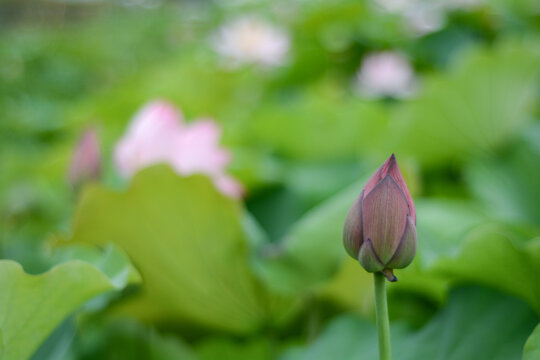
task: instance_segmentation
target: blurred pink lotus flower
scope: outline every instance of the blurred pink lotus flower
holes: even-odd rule
[[[169,164],[179,175],[189,175],[197,173],[208,175],[220,191],[226,195],[235,198],[242,197],[244,189],[239,182],[225,173],[225,167],[229,164],[231,157],[228,151],[220,147],[221,128],[212,119],[203,119],[189,123],[185,123],[182,113],[173,106],[163,101],[153,101],[143,107],[134,117],[124,137],[118,141],[115,150],[115,162],[118,169],[123,176],[130,177],[139,170],[151,165],[159,163]]]
[[[366,55],[357,74],[356,88],[362,95],[370,97],[383,97],[388,96],[400,98],[409,96],[414,92],[415,84],[415,78],[413,70],[408,61],[404,56],[398,53],[389,51],[367,54]]]
[[[290,48],[290,41],[287,33],[265,21],[253,16],[247,16],[232,21],[222,26],[212,38],[212,43],[214,50],[228,60],[234,66],[249,64],[258,64],[268,66],[276,66],[283,63]]]
[[[230,161],[230,154],[225,150],[219,148],[219,140],[221,136],[221,130],[217,124],[209,119],[201,119],[193,123],[185,125],[182,130],[176,133],[173,143],[173,151],[175,155],[172,159],[172,166],[180,173],[188,174],[198,172],[214,175],[219,175]]]
[[[86,183],[91,181],[95,181],[99,179],[101,175],[101,158],[100,145],[96,129],[89,129],[84,132],[77,145],[74,154],[68,174],[68,181],[73,188],[77,189]]]
[[[129,126],[125,135],[118,143],[115,150],[115,156],[116,164],[120,173],[126,177],[130,177],[141,168],[161,162],[168,163],[172,149],[171,148],[177,134],[181,132],[181,123],[183,120],[183,115],[171,105],[162,101],[156,101],[148,104],[136,113]]]

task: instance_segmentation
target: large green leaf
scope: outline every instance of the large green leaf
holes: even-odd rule
[[[219,193],[208,179],[202,176],[183,178],[178,176],[166,166],[156,166],[142,171],[135,176],[128,192],[119,193],[96,186],[91,188],[83,195],[76,214],[71,242],[98,244],[114,243],[124,249],[140,271],[144,280],[142,294],[126,306],[125,310],[137,313],[140,317],[168,321],[183,321],[234,332],[248,332],[261,325],[267,314],[266,294],[251,273],[248,264],[248,249],[242,225],[242,210],[239,204]]]
[[[204,340],[197,345],[195,350],[196,350],[199,360],[212,360],[216,359],[225,360],[268,360],[275,359],[276,350],[271,338],[257,338],[240,341],[227,338],[218,337]]]
[[[277,245],[267,244],[261,248],[260,255],[255,261],[255,268],[262,279],[276,291],[287,294],[297,294],[327,281],[334,272],[341,267],[341,263],[345,256],[341,240],[342,226],[350,204],[361,190],[361,184],[356,184],[349,188],[307,213],[297,222]]]
[[[497,224],[486,224],[467,234],[463,240],[459,254],[455,256],[442,256],[434,266],[433,271],[460,281],[472,281],[488,285],[515,295],[525,300],[540,314],[540,286],[536,274],[540,274],[540,238],[524,241],[517,233]]]
[[[70,350],[71,357],[62,358],[62,360],[92,359],[109,360],[127,360],[136,359],[159,360],[199,360],[189,345],[177,336],[160,332],[153,328],[142,324],[131,318],[110,317],[92,317],[79,322],[79,335],[75,340]],[[50,358],[50,360],[55,360],[58,358]]]
[[[448,159],[467,159],[472,154],[482,154],[494,150],[498,146],[519,133],[530,120],[536,92],[536,82],[540,73],[540,59],[538,53],[538,44],[533,42],[522,44],[508,41],[500,43],[493,49],[476,49],[463,54],[448,73],[428,76],[422,84],[423,89],[417,98],[395,109],[395,115],[389,123],[388,132],[385,147],[391,151],[398,151],[421,161],[433,164]]]
[[[99,258],[96,265],[79,260],[72,260],[56,266],[45,273],[38,275],[28,275],[18,263],[7,260],[0,260],[0,309],[2,309],[0,316],[0,359],[5,360],[16,360],[28,358],[64,318],[88,300],[98,295],[111,290],[120,289],[132,282],[139,280],[139,276],[132,267],[125,256],[113,249],[108,249],[104,257]]]
[[[505,360],[520,359],[525,340],[538,321],[533,311],[523,302],[515,298],[482,288],[466,287],[455,290],[451,295],[447,304],[431,321],[418,331],[412,332],[401,326],[392,327],[392,350],[396,358],[401,360],[432,359],[459,360]],[[312,360],[333,358],[346,360],[355,359],[374,360],[378,358],[377,336],[374,324],[356,317],[344,316],[333,321],[313,344],[307,347],[292,349],[284,354],[281,360],[291,360],[308,359]]]
[[[377,103],[363,102],[351,95],[334,88],[336,84],[323,82],[319,88],[291,94],[287,97],[279,96],[258,109],[254,116],[252,124],[253,132],[257,145],[268,147],[283,155],[297,159],[322,160],[345,158],[350,158],[354,156],[361,150],[368,153],[376,144],[377,140],[382,138],[387,121],[387,113]]]
[[[540,145],[540,126],[536,124],[527,129],[519,143],[510,148],[504,149],[501,154],[473,162],[466,168],[467,183],[478,198],[482,200],[492,213],[501,218],[514,221],[526,221],[538,224],[540,220],[540,192],[537,187],[540,182]]]
[[[529,337],[525,345],[524,350],[523,356],[522,360],[536,360],[540,358],[540,324],[536,326],[533,332]]]

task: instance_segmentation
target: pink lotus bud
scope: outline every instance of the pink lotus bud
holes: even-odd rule
[[[382,272],[391,281],[397,281],[392,269],[400,269],[409,265],[412,261],[416,252],[417,243],[416,222],[416,215],[413,201],[406,184],[401,174],[393,153],[378,170],[371,177],[349,211],[345,223],[343,231],[343,238],[344,246],[350,256],[358,260],[367,272]]]
[[[75,151],[68,175],[68,180],[71,186],[76,189],[88,182],[98,180],[101,174],[101,161],[100,146],[97,132],[93,129],[89,129],[84,132],[77,145]]]

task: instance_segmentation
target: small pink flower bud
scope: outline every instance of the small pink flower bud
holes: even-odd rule
[[[411,263],[416,252],[417,243],[416,222],[416,215],[413,201],[406,184],[401,174],[393,153],[385,162],[371,177],[349,211],[344,225],[343,234],[344,247],[350,256],[358,260],[367,272],[382,272],[391,281],[398,281],[392,270],[404,268]]]
[[[101,175],[101,157],[99,139],[95,129],[89,129],[84,132],[77,145],[75,151],[68,175],[68,181],[73,188],[77,189],[86,183],[91,181],[95,181],[99,179]]]

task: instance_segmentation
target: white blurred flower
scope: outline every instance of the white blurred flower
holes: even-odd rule
[[[417,0],[375,0],[376,5],[377,5],[383,10],[387,12],[396,13],[402,12],[410,9],[413,3],[419,1]]]
[[[484,0],[445,0],[442,2],[446,5],[443,5],[448,9],[470,10],[483,4]]]
[[[235,66],[247,64],[259,64],[267,66],[275,66],[283,63],[290,48],[290,42],[288,34],[284,31],[260,19],[251,16],[234,20],[222,26],[212,38],[212,45],[215,50]]]
[[[376,5],[382,10],[386,12],[397,14],[402,16],[408,29],[415,35],[419,36],[437,31],[444,27],[446,23],[446,16],[448,12],[456,10],[469,10],[481,4],[483,0],[375,0]]]
[[[115,149],[115,163],[122,176],[131,177],[139,170],[151,165],[159,163],[169,164],[179,175],[188,175],[196,173],[204,174],[210,177],[218,190],[231,197],[238,198],[243,195],[243,187],[237,180],[226,174],[225,169],[231,159],[229,152],[218,145],[221,135],[221,128],[212,119],[203,119],[189,123],[185,123],[181,112],[171,105],[162,101],[154,101],[146,105],[134,116],[126,133],[117,143]]]
[[[444,9],[435,3],[429,4],[420,3],[416,6],[404,11],[403,15],[406,23],[406,25],[413,34],[419,36],[435,32],[443,28],[446,23],[446,15]]]
[[[414,91],[416,81],[415,80],[414,72],[407,58],[398,53],[389,51],[379,52],[366,55],[356,76],[356,88],[362,95],[370,97],[383,97],[388,96],[400,98],[411,95]]]

